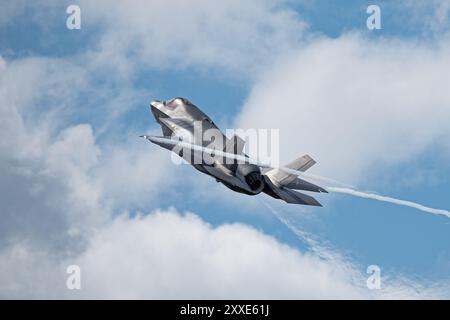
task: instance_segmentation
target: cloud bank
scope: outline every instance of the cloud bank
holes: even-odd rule
[[[365,286],[365,277],[350,264],[334,261],[325,261],[311,254],[304,254],[248,226],[240,224],[226,224],[214,229],[194,214],[181,215],[172,209],[166,212],[158,211],[145,216],[140,215],[133,218],[121,216],[97,229],[86,248],[79,255],[59,260],[52,259],[45,252],[33,250],[18,244],[1,253],[0,261],[2,288],[2,297],[53,298],[167,299],[319,299],[416,298],[445,298],[445,291],[440,288],[424,288],[412,286],[411,282],[403,283],[387,278],[380,291],[370,291]],[[81,290],[70,291],[65,288],[66,267],[75,263],[81,267]],[[16,277],[21,273],[21,281]]]
[[[386,39],[370,40],[358,34],[346,34],[336,39],[318,39],[306,47],[296,51],[266,72],[253,87],[237,123],[239,127],[280,128],[280,143],[281,157],[285,163],[303,153],[308,153],[320,163],[310,171],[348,183],[357,183],[363,181],[368,172],[375,172],[416,158],[431,146],[440,144],[445,148],[450,135],[448,120],[450,116],[450,95],[446,84],[450,82],[450,75],[442,70],[450,69],[450,49],[447,37],[434,44],[418,44],[409,40]]]

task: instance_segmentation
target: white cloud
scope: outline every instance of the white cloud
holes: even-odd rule
[[[287,7],[283,1],[239,1],[213,2],[202,0],[185,2],[181,0],[161,1],[135,1],[125,3],[120,1],[82,1],[80,5],[83,11],[85,24],[83,28],[101,25],[104,29],[99,41],[98,49],[103,58],[115,60],[125,56],[132,58],[140,69],[143,65],[156,69],[196,67],[202,69],[206,67],[232,71],[248,77],[253,77],[252,73],[266,63],[272,61],[273,57],[297,44],[298,40],[302,38],[306,25],[300,20],[295,12]]]
[[[417,27],[427,36],[431,35],[440,36],[441,34],[449,31],[450,6],[450,2],[446,0],[431,0],[426,2],[418,0],[408,0],[393,4],[393,8],[398,10],[400,16],[403,16],[404,22],[404,26],[408,27],[412,26]]]
[[[85,272],[86,294],[91,297],[132,298],[276,298],[289,297],[293,298],[320,297],[358,296],[358,291],[348,284],[341,270],[326,265],[317,258],[306,256],[245,225],[223,225],[214,229],[196,216],[190,215],[182,217],[173,211],[165,214],[160,212],[148,216],[131,219],[120,217],[94,237],[88,249],[76,260]],[[120,255],[126,255],[128,259],[120,259]]]
[[[9,62],[0,57],[0,134],[2,138],[0,144],[0,193],[1,203],[0,246],[1,296],[9,298],[31,296],[35,298],[53,296],[54,291],[65,287],[54,278],[60,272],[64,273],[62,261],[83,251],[93,232],[107,223],[115,215],[131,207],[149,205],[171,182],[171,171],[163,169],[170,166],[170,161],[161,161],[166,154],[161,150],[153,152],[145,142],[133,134],[133,138],[117,139],[117,134],[108,135],[100,145],[91,125],[73,123],[74,115],[90,114],[93,125],[98,122],[94,119],[109,107],[114,107],[116,98],[123,103],[122,94],[112,85],[89,87],[98,73],[91,74],[91,67],[80,63],[76,58],[72,61],[58,59],[36,58],[19,59]],[[85,93],[105,89],[99,93],[106,101],[104,106],[94,109],[97,97],[85,100]],[[102,116],[97,127],[106,131],[115,125],[108,116]],[[125,131],[121,131],[126,138],[131,135]],[[115,143],[111,148],[111,140],[113,135]]]
[[[305,48],[297,51],[270,70],[255,84],[240,116],[238,125],[244,127],[280,128],[282,160],[286,162],[304,153],[312,155],[318,162],[313,171],[350,183],[362,180],[367,174],[412,159],[434,144],[443,143],[449,138],[450,96],[447,85],[450,81],[450,74],[444,71],[450,69],[450,48],[445,37],[439,43],[429,46],[401,40],[368,40],[353,33],[336,39],[318,39]]]
[[[0,170],[2,177],[0,184],[2,203],[1,246],[24,241],[42,248],[54,247],[55,251],[66,250],[79,250],[93,228],[103,223],[113,215],[132,206],[142,206],[154,200],[161,190],[171,183],[170,170],[164,170],[170,163],[162,161],[162,149],[154,152],[135,135],[133,141],[117,138],[113,148],[108,147],[112,136],[117,137],[117,133],[110,134],[99,145],[91,124],[74,124],[72,118],[85,114],[89,114],[93,124],[100,123],[96,128],[111,128],[114,124],[108,116],[102,116],[100,121],[95,119],[109,107],[114,107],[116,98],[122,101],[122,92],[118,92],[114,86],[88,88],[96,75],[89,75],[89,67],[60,59],[26,58],[7,63],[1,58],[0,83],[0,136]],[[94,110],[98,97],[94,95],[92,99],[85,99],[86,89],[91,97],[94,89],[104,89],[100,95],[108,102]],[[75,236],[79,242],[73,248],[70,243]]]
[[[323,260],[311,254],[304,254],[248,226],[240,224],[227,224],[214,228],[193,214],[180,215],[172,209],[167,212],[158,211],[149,215],[132,218],[121,216],[98,229],[81,255],[61,259],[57,261],[47,258],[45,252],[31,252],[25,246],[17,245],[4,252],[0,259],[1,279],[4,288],[2,295],[9,297],[92,298],[134,298],[157,299],[165,298],[212,299],[253,299],[350,298],[428,298],[445,297],[445,293],[438,288],[416,288],[412,282],[399,283],[396,279],[385,278],[382,291],[367,290],[365,275],[359,273],[351,264],[330,260]],[[64,287],[67,276],[64,272],[67,266],[75,263],[81,267],[81,291],[69,291]]]
[[[91,173],[102,186],[104,192],[111,204],[116,210],[120,209],[127,210],[131,207],[138,207],[143,208],[151,206],[153,207],[158,198],[166,192],[175,183],[179,184],[179,168],[171,162],[169,153],[162,149],[156,148],[145,140],[134,135],[127,138],[123,144],[117,145],[109,145],[103,146],[105,153],[102,163]]]

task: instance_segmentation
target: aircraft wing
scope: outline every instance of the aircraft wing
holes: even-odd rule
[[[326,190],[309,182],[300,179],[293,173],[288,173],[284,170],[288,169],[293,171],[297,170],[299,171],[306,170],[316,162],[308,156],[304,156],[292,162],[285,167],[278,168],[274,168],[262,163],[259,163],[244,155],[227,153],[220,150],[215,150],[186,142],[172,139],[166,137],[162,137],[143,135],[144,138],[167,149],[172,150],[174,146],[179,146],[195,152],[193,154],[213,154],[227,158],[242,161],[246,163],[252,163],[256,164],[262,168],[272,168],[263,175],[266,182],[263,192],[275,198],[281,199],[289,203],[316,206],[322,206],[315,198],[290,189],[296,189],[320,192],[326,192]]]

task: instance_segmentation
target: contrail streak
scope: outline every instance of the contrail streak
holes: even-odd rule
[[[344,256],[339,253],[330,245],[321,240],[312,234],[310,234],[290,220],[281,212],[275,209],[267,202],[263,199],[261,202],[271,211],[278,220],[282,223],[301,240],[305,242],[309,246],[311,251],[320,258],[328,261],[333,264],[337,264],[341,266],[347,270],[356,280],[357,278],[354,274],[354,270],[348,262],[349,258]]]
[[[312,236],[308,234],[303,230],[298,227],[271,206],[263,199],[262,202],[274,215],[278,220],[282,223],[300,239],[304,241],[310,246],[312,251],[314,252],[320,257],[324,259],[330,259],[329,253],[328,255],[326,250],[319,245],[318,241],[314,240]]]
[[[164,144],[183,147],[188,149],[213,155],[240,161],[243,163],[252,163],[264,168],[280,169],[286,172],[297,176],[301,176],[315,180],[324,181],[335,185],[339,185],[343,187],[327,187],[326,190],[333,192],[347,194],[368,199],[372,199],[385,202],[411,207],[416,209],[434,214],[444,215],[450,218],[450,212],[443,209],[436,209],[424,206],[420,204],[409,201],[402,200],[376,194],[357,191],[351,186],[332,179],[316,175],[309,174],[287,167],[274,167],[267,163],[263,163],[244,155],[229,153],[209,148],[183,141],[161,137],[143,135],[144,138],[156,144]]]
[[[450,218],[450,211],[442,209],[436,209],[425,206],[414,202],[402,200],[376,194],[363,192],[348,188],[330,187],[325,188],[325,189],[332,192],[341,193],[347,194],[359,197],[368,199],[372,199],[380,201],[387,202],[399,205],[411,207],[423,211],[428,212],[433,214],[444,215]]]

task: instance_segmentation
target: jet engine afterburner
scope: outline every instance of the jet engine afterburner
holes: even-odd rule
[[[258,166],[251,164],[238,164],[236,171],[236,176],[243,182],[247,184],[254,194],[258,194],[263,190],[264,186],[264,180],[261,174],[260,169]]]

